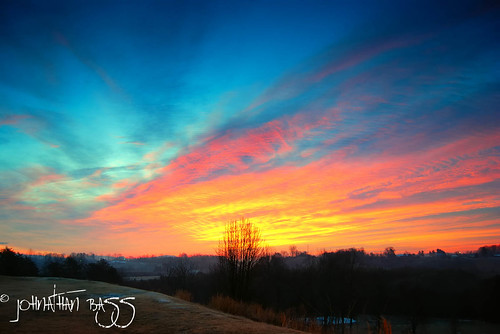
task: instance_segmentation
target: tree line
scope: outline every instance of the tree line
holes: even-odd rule
[[[44,256],[39,268],[31,258],[25,255],[15,252],[7,247],[0,251],[0,275],[21,276],[35,276],[58,277],[93,280],[114,283],[122,283],[121,277],[116,269],[103,259],[96,261],[88,261],[86,254],[73,254],[68,257],[48,255]]]
[[[280,253],[260,257],[250,274],[246,291],[235,289],[244,285],[234,282],[232,287],[228,282],[233,276],[233,271],[225,271],[224,267],[216,266],[208,273],[198,272],[191,267],[187,258],[179,258],[176,265],[166,274],[157,279],[142,281],[125,281],[126,285],[180,296],[191,301],[209,305],[221,296],[230,297],[224,303],[238,302],[249,306],[256,305],[295,321],[306,322],[310,319],[318,319],[323,327],[349,326],[361,315],[370,315],[381,318],[390,315],[404,317],[414,330],[431,318],[443,318],[451,320],[470,319],[499,322],[500,275],[485,275],[471,271],[450,268],[444,269],[424,267],[407,267],[388,269],[366,266],[373,256],[358,249],[346,249],[314,256],[305,253],[292,257],[283,257]],[[282,325],[280,317],[274,317],[273,324]],[[257,320],[263,320],[256,315],[242,313]],[[291,261],[298,261],[301,265],[291,266]]]

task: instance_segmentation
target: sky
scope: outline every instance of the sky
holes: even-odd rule
[[[500,5],[492,1],[49,1],[0,1],[0,244],[19,250],[66,253],[79,252],[133,256],[168,254],[214,254],[227,222],[244,216],[259,228],[266,245],[279,252],[293,245],[310,253],[354,247],[376,252],[391,246],[399,253],[440,248],[449,251],[465,251],[500,242]]]

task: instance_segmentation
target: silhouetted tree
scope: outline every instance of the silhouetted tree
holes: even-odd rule
[[[44,272],[46,276],[55,277],[62,277],[64,276],[64,272],[63,267],[61,262],[55,261],[51,261],[47,263],[46,264],[44,268]]]
[[[500,245],[492,245],[490,246],[484,246],[479,248],[477,254],[478,252],[478,256],[483,257],[489,257],[494,256],[494,255],[499,253],[500,251]]]
[[[91,263],[86,266],[86,275],[89,280],[93,280],[106,282],[111,283],[121,283],[121,278],[119,274],[116,269],[109,264],[106,260],[102,259],[95,263]]]
[[[83,265],[84,265],[83,261],[79,261],[79,259],[73,256],[68,256],[64,261],[62,265],[63,272],[62,276],[67,278],[71,278],[80,279],[84,278],[84,271]]]
[[[301,253],[298,250],[297,246],[295,245],[291,245],[289,248],[290,252],[290,256],[295,257],[299,255]]]
[[[384,255],[387,257],[394,257],[396,252],[394,248],[395,247],[387,247],[384,252]]]
[[[177,260],[175,264],[169,269],[168,273],[168,277],[172,284],[175,288],[175,290],[183,289],[183,290],[187,289],[190,282],[194,276],[194,266],[190,263],[188,258],[186,254],[182,254]]]
[[[262,241],[259,229],[247,219],[243,218],[239,220],[230,221],[226,224],[225,231],[223,236],[219,243],[217,254],[219,258],[219,271],[226,277],[230,294],[233,298],[241,300],[245,298],[247,294],[252,271],[262,255],[263,249],[261,245]]]
[[[0,252],[0,274],[4,275],[19,276],[38,276],[38,270],[36,266],[33,261],[29,258],[13,251],[7,247]]]

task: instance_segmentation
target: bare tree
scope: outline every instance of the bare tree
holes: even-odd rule
[[[292,257],[295,257],[299,255],[300,253],[296,245],[290,245],[289,250]]]
[[[261,235],[259,229],[247,219],[242,218],[238,220],[231,221],[226,224],[224,235],[220,241],[217,253],[219,257],[219,268],[226,277],[230,295],[234,298],[241,300],[247,296],[252,271],[262,255],[263,251]]]
[[[392,257],[396,256],[396,252],[394,248],[395,247],[387,247],[384,251],[384,255],[387,257]]]

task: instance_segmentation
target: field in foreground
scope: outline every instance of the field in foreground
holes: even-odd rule
[[[99,282],[57,278],[19,277],[0,276],[0,333],[64,333],[69,331],[73,333],[219,333],[302,333],[297,331],[256,322],[241,317],[233,316],[162,294]],[[54,283],[56,287],[56,294],[67,292],[61,296],[69,299],[49,298],[52,301],[74,302],[73,311],[65,310],[63,305],[54,305],[55,312],[53,312],[47,297],[54,294]],[[119,306],[120,314],[116,321],[117,325],[126,325],[132,318],[132,314],[134,307],[136,313],[131,324],[123,329],[113,326],[109,328],[101,328],[98,324],[109,326]],[[99,299],[105,307],[104,312],[99,310],[97,323],[95,317],[96,312],[90,310],[91,303],[87,299],[95,300],[94,308],[99,308]],[[19,321],[14,323],[9,321],[17,319],[18,301],[21,308],[29,310],[19,312]],[[123,299],[128,297],[135,297],[135,300]],[[116,307],[108,303],[116,303]],[[39,308],[38,312],[32,309]],[[86,290],[79,292],[70,291]]]
[[[265,333],[304,333],[253,321],[245,318],[230,315],[159,293],[99,282],[48,277],[16,277],[0,276],[0,333],[123,333],[208,333]],[[451,326],[448,320],[428,319],[418,325],[417,334],[459,333],[466,334],[490,334],[499,333],[499,325],[472,321],[459,321],[455,326]],[[113,326],[109,328],[102,328],[96,323],[95,312],[90,310],[90,303],[86,300],[91,299],[98,303],[99,299],[115,303],[120,307],[120,314],[116,324],[125,326],[132,318],[132,308],[125,303],[130,303],[135,309],[136,313],[130,325],[123,329]],[[55,305],[56,312],[52,312],[46,298],[54,293],[54,283],[56,287],[56,294],[67,292],[60,297],[67,297],[70,302],[75,301],[77,296],[80,304],[78,311],[75,304],[72,312],[61,310]],[[359,319],[359,323],[351,328],[345,327],[345,334],[358,334],[377,333],[376,327],[369,318]],[[394,334],[411,333],[407,319],[388,317]],[[105,312],[99,311],[98,322],[102,325],[111,325],[112,310],[117,310],[110,304],[106,304]],[[19,312],[19,321],[14,323],[9,321],[17,319],[17,304],[19,299],[22,310],[30,307],[30,310]],[[76,290],[86,290],[81,292],[67,293]],[[126,300],[127,297],[135,297],[135,300]],[[33,298],[37,298],[39,303],[33,303]],[[37,306],[40,311],[33,311]]]

